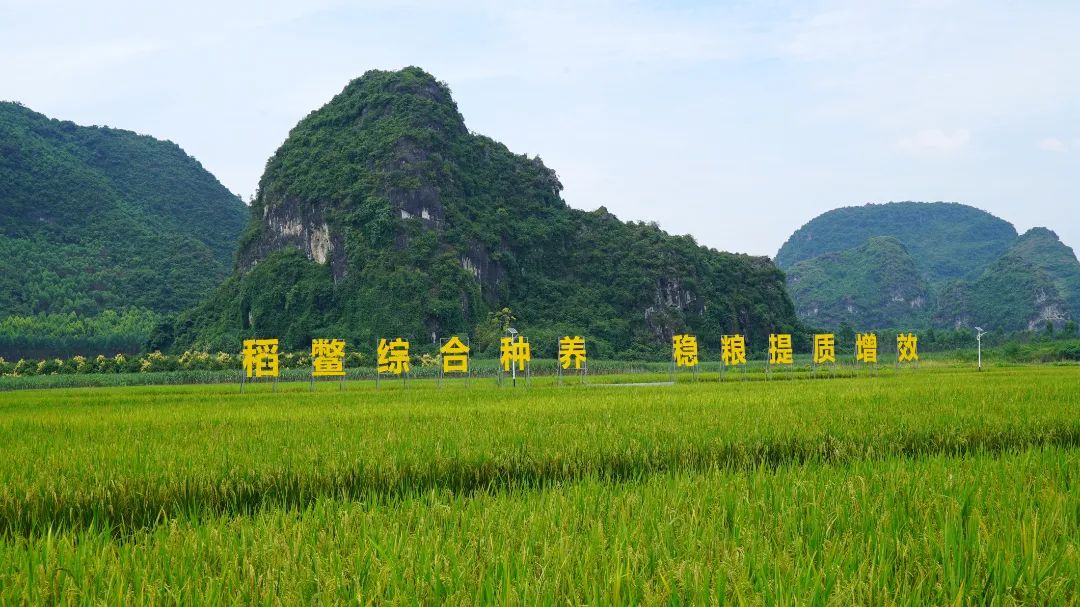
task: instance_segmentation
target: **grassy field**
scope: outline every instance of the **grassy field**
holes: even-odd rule
[[[1080,597],[1080,370],[1076,366],[999,368],[982,374],[956,369],[800,381],[683,383],[657,387],[556,386],[543,379],[527,390],[426,382],[351,385],[344,393],[329,384],[310,394],[305,383],[255,386],[243,395],[232,385],[65,389],[0,393],[0,603],[397,603],[609,604],[732,602],[736,604],[1078,604]]]

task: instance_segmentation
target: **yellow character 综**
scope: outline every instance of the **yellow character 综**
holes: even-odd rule
[[[910,333],[906,334],[897,334],[897,344],[898,362],[914,362],[919,360],[917,344],[918,339],[916,335]]]
[[[410,371],[409,350],[409,342],[401,338],[396,338],[390,342],[383,338],[379,340],[377,352],[378,358],[378,373],[385,374],[401,375]]]
[[[456,336],[453,336],[442,345],[439,351],[442,356],[442,369],[444,373],[468,373],[469,367],[469,358],[470,348]]]
[[[565,336],[559,339],[559,359],[562,369],[569,369],[572,364],[575,369],[582,369],[582,364],[586,362],[586,349],[584,337],[579,336]]]
[[[722,361],[724,365],[731,366],[742,364],[746,364],[746,352],[745,337],[742,335],[723,335],[721,338],[722,354]]]
[[[868,364],[878,362],[878,354],[877,335],[873,333],[859,333],[856,337],[856,360]]]
[[[695,367],[698,363],[698,345],[696,336],[687,334],[673,335],[673,356],[676,366],[683,367]]]
[[[529,343],[523,336],[519,335],[515,337],[505,337],[501,338],[500,354],[500,360],[503,370],[507,372],[511,371],[511,366],[516,364],[519,371],[524,371],[526,363],[531,361],[531,348]]]
[[[312,372],[312,377],[341,377],[345,375],[344,367],[345,341],[340,339],[313,339],[311,344]]]
[[[770,334],[769,341],[769,345],[770,364],[793,364],[793,354],[792,343],[790,334]]]
[[[278,377],[279,371],[278,339],[251,339],[243,340],[243,363],[245,371],[247,377]]]
[[[823,364],[829,362],[836,363],[835,338],[834,334],[815,334],[814,339],[814,347],[813,360],[814,364]]]

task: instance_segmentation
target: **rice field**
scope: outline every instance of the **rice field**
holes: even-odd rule
[[[769,382],[704,382],[638,387],[536,383],[529,389],[423,381],[309,389],[305,382],[255,386],[209,385],[31,390],[0,395],[0,604],[821,604],[1079,604],[1080,592],[1080,369],[1074,367],[1015,367],[980,374],[961,369],[927,369],[911,373]]]

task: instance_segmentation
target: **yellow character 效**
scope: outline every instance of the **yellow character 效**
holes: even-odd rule
[[[559,339],[559,359],[562,369],[569,369],[572,364],[575,369],[581,369],[586,360],[586,349],[584,337],[578,336],[565,336]]]
[[[724,365],[733,366],[747,363],[745,339],[744,335],[723,335],[721,338],[722,354],[722,361]]]
[[[470,348],[456,336],[453,336],[442,345],[439,351],[442,356],[442,369],[444,373],[468,373],[469,369],[469,358]]]
[[[313,339],[311,344],[312,372],[312,377],[340,377],[345,375],[344,367],[345,341],[340,339]]]
[[[383,374],[401,375],[410,371],[409,342],[399,337],[391,341],[380,339],[378,343],[377,354],[378,373]]]
[[[814,347],[813,360],[814,364],[821,364],[829,362],[836,363],[835,338],[834,334],[815,334],[814,339]]]
[[[278,377],[279,373],[278,339],[249,339],[243,341],[243,363],[245,371],[247,377]]]
[[[910,333],[906,334],[897,334],[897,344],[898,362],[915,362],[919,360],[918,351],[918,339],[916,335]]]
[[[770,334],[769,341],[769,364],[793,364],[793,354],[792,343],[790,334]]]

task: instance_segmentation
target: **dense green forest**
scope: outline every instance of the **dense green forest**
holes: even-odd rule
[[[337,336],[359,344],[398,334],[429,345],[439,336],[468,333],[479,350],[490,350],[500,331],[491,314],[507,306],[514,312],[514,324],[537,343],[538,355],[552,353],[558,334],[586,335],[594,355],[631,357],[668,351],[671,333],[688,330],[711,343],[727,332],[743,332],[762,342],[770,330],[800,331],[779,270],[768,259],[720,252],[700,246],[689,236],[670,236],[654,225],[622,222],[602,208],[590,213],[569,208],[561,198],[558,177],[537,157],[518,156],[496,141],[468,132],[447,87],[416,67],[396,72],[373,71],[352,82],[330,102],[301,121],[267,164],[238,255],[239,271],[206,300],[154,336],[156,348],[235,350],[244,335],[279,336],[288,348],[302,349],[313,336]]]
[[[75,313],[89,318],[108,310],[139,308],[161,313],[186,310],[204,297],[231,272],[235,244],[248,216],[244,204],[176,144],[118,129],[81,126],[48,118],[18,104],[0,102],[0,317]]]
[[[25,359],[39,359],[57,356],[134,354],[143,351],[150,336],[160,321],[160,316],[152,311],[138,308],[128,308],[121,312],[109,310],[97,315],[85,316],[73,312],[27,316],[12,315],[0,320],[0,355],[10,360]]]
[[[1060,328],[1070,320],[1080,319],[1080,264],[1072,250],[1047,228],[1035,228],[1018,237],[1012,225],[983,211],[954,203],[918,203],[906,202],[837,209],[821,215],[795,232],[776,256],[787,273],[787,283],[800,318],[810,325],[832,329],[844,322],[865,329],[908,327],[913,329],[967,327],[979,326],[1011,332],[1039,330],[1048,322]]]

